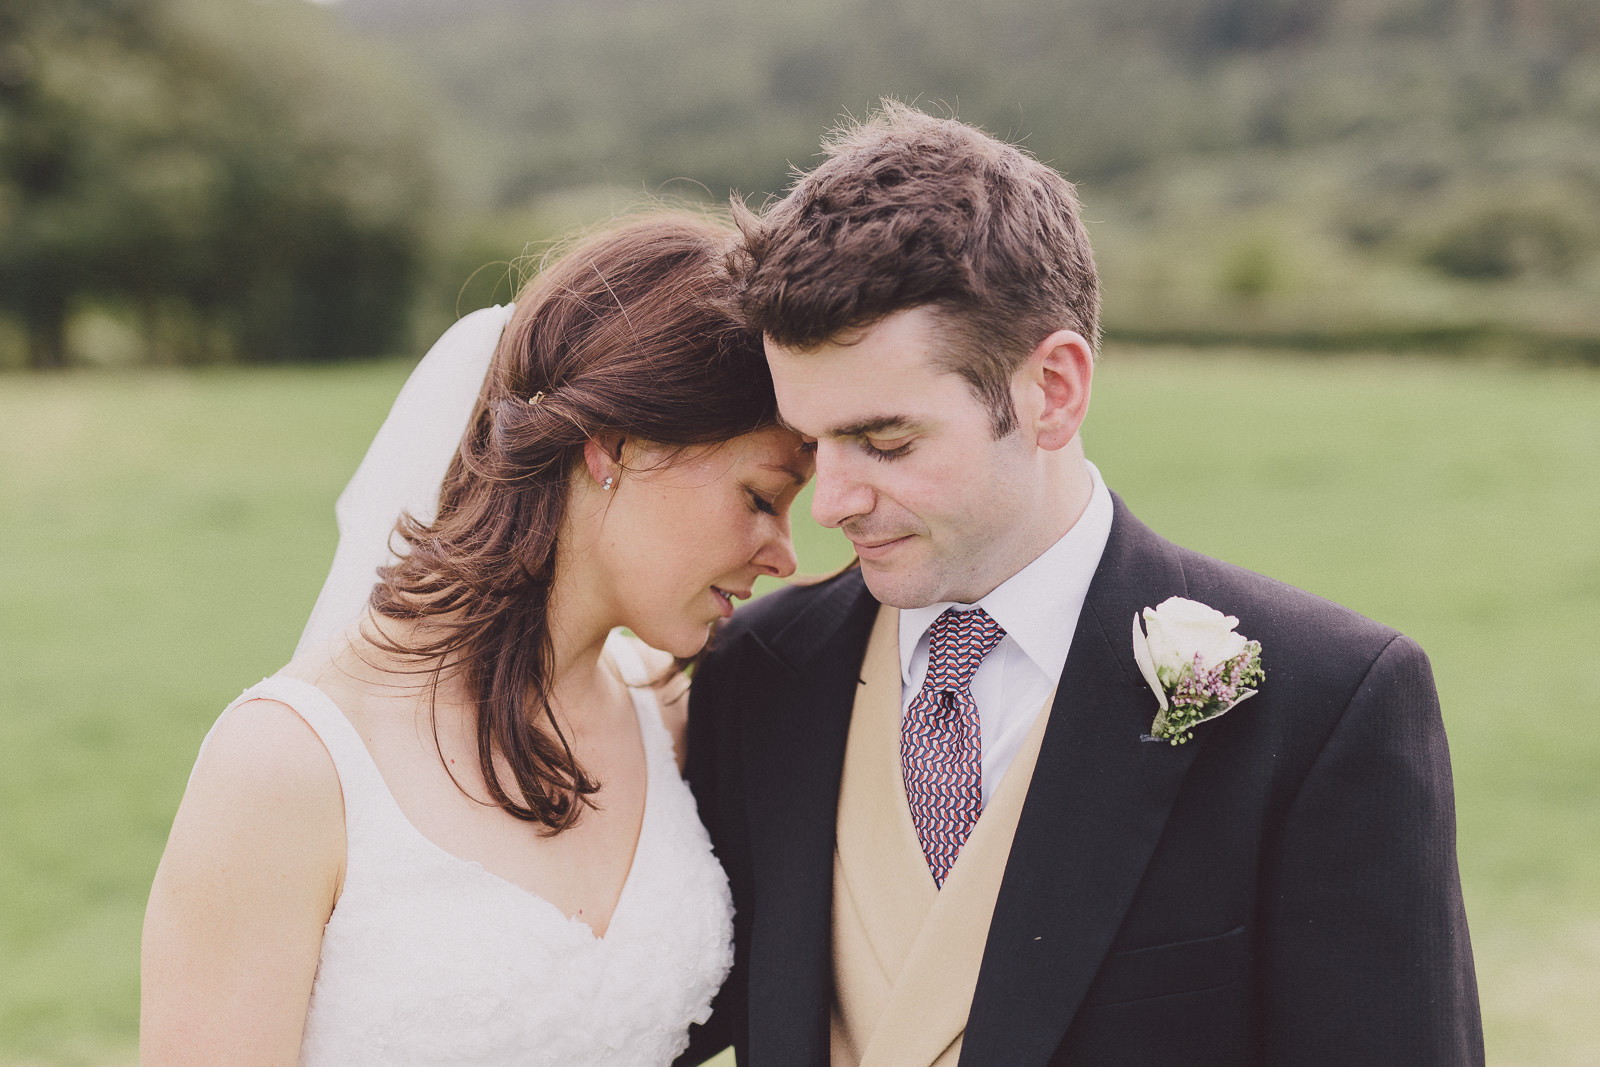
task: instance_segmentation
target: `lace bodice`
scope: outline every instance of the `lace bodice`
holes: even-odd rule
[[[316,730],[333,759],[343,790],[348,851],[344,890],[326,926],[299,1062],[307,1067],[338,1067],[452,1064],[580,1067],[666,1067],[686,1045],[688,1024],[702,1020],[731,963],[732,907],[725,876],[714,858],[650,690],[633,690],[649,770],[644,815],[633,863],[604,938],[596,938],[586,922],[565,916],[555,905],[435,845],[404,818],[354,727],[320,689],[280,675],[247,690],[238,701],[264,696],[291,706]],[[606,648],[632,682],[644,669],[628,643],[614,636]]]

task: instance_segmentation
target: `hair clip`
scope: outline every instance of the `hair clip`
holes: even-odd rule
[[[538,406],[546,396],[545,391],[538,391],[532,396],[528,398],[526,402],[532,406]]]

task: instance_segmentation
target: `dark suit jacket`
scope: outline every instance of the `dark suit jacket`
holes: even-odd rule
[[[1197,1067],[1201,1065],[1470,1065],[1484,1062],[1475,978],[1459,884],[1450,765],[1434,687],[1425,654],[1408,638],[1307,593],[1175,546],[1149,531],[1117,499],[1111,535],[1079,619],[1000,889],[962,1047],[961,1064]],[[738,612],[695,674],[691,709],[689,776],[736,897],[736,964],[707,1031],[697,1034],[691,1056],[734,1043],[741,1065],[826,1065],[831,991],[830,924],[836,805],[848,724],[875,602],[854,570],[819,585],[782,590]],[[1239,617],[1239,632],[1260,642],[1266,675],[1259,694],[1179,746],[1141,741],[1158,707],[1131,654],[1133,616],[1177,594]]]

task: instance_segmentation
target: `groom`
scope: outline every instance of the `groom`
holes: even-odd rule
[[[1050,168],[970,127],[892,104],[829,142],[827,158],[760,218],[746,214],[734,269],[742,315],[764,334],[782,416],[816,448],[815,517],[854,541],[861,566],[823,583],[780,591],[737,613],[694,676],[688,772],[737,901],[736,966],[698,1048],[734,1043],[741,1065],[1083,1065],[1462,1065],[1483,1063],[1475,979],[1457,872],[1450,765],[1428,661],[1410,639],[1324,600],[1168,543],[1137,521],[1085,458],[1080,430],[1090,403],[1098,309],[1097,277],[1071,185]],[[1183,659],[1231,628],[1261,646],[1258,692],[1178,745],[1149,737],[1163,701],[1135,657],[1136,635],[1175,632]]]

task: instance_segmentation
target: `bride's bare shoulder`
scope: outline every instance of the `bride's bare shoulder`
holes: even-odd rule
[[[180,804],[148,898],[142,941],[143,1009],[148,1040],[159,1046],[190,1043],[209,1025],[216,1040],[237,1041],[240,1034],[261,1034],[262,1016],[227,1021],[229,1006],[265,1004],[268,1019],[278,1005],[298,1034],[321,943],[321,933],[342,891],[345,847],[342,800],[336,768],[315,732],[290,707],[273,700],[254,698],[229,709],[217,722],[200,756]]]
[[[270,807],[279,818],[325,822],[331,814],[342,818],[342,798],[336,766],[318,734],[293,708],[275,699],[255,698],[232,707],[217,721],[195,766],[186,795],[186,805],[193,801],[230,809]],[[274,817],[263,811],[259,817]]]
[[[275,700],[253,698],[228,709],[216,723],[197,761],[175,818],[152,890],[145,926],[146,958],[173,959],[239,945],[241,937],[255,945],[301,933],[314,968],[316,938],[341,893],[346,845],[342,794],[335,764],[316,733],[292,708]]]

